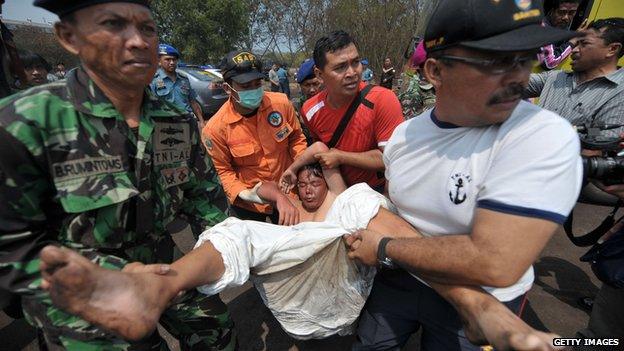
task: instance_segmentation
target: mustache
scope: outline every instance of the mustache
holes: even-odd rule
[[[515,83],[506,88],[502,91],[492,96],[488,102],[488,105],[491,105],[510,100],[516,98],[522,97],[524,91],[524,87],[521,84]]]

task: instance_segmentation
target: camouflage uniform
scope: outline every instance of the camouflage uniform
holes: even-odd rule
[[[303,105],[307,99],[302,93],[300,96],[292,101],[294,107],[299,121],[301,126],[302,131],[306,139],[307,145],[310,146],[313,142],[313,138],[306,123],[304,123],[302,113],[302,109]]]
[[[416,116],[429,109],[434,107],[436,98],[435,97],[435,92],[431,84],[421,79],[418,73],[414,73],[410,78],[407,88],[402,92],[400,93],[398,97],[402,107],[405,119],[409,119]]]
[[[22,295],[24,313],[31,324],[43,330],[48,344],[70,349],[91,350],[124,350],[167,349],[167,345],[157,333],[140,343],[130,344],[92,325],[53,306],[47,294],[40,289],[39,252],[45,244],[56,243],[77,250],[98,265],[111,269],[120,269],[130,260],[144,263],[171,262],[180,255],[166,227],[178,218],[189,223],[196,237],[206,225],[214,225],[226,217],[214,204],[223,194],[212,164],[200,143],[199,132],[190,115],[174,106],[159,100],[146,88],[139,130],[130,129],[124,119],[81,68],[68,73],[67,80],[41,86],[0,100],[0,288]],[[160,323],[180,340],[183,350],[232,350],[235,346],[232,323],[225,304],[216,296],[209,297],[192,290],[166,310]]]

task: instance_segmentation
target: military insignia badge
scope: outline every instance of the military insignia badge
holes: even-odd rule
[[[208,137],[204,137],[204,144],[208,151],[212,150],[213,146],[211,139]]]
[[[267,118],[269,124],[274,127],[280,127],[283,121],[283,118],[280,112],[274,111],[270,113]]]
[[[253,62],[256,59],[254,55],[248,52],[242,52],[232,58],[233,62],[236,64],[240,64],[245,61],[249,61]]]
[[[188,182],[189,178],[189,169],[186,165],[181,167],[162,169],[161,174],[165,184],[165,188],[168,188]]]
[[[160,80],[157,80],[156,85],[157,85],[157,89],[162,89],[166,87],[165,84],[165,83],[162,79],[158,79]]]
[[[154,165],[160,165],[181,162],[190,159],[191,141],[190,126],[182,123],[158,123],[155,128],[154,143]]]

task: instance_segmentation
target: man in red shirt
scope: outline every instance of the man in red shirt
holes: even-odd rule
[[[324,168],[341,167],[341,172],[348,186],[361,182],[365,182],[375,189],[382,192],[385,181],[383,175],[384,167],[382,156],[383,147],[396,127],[404,121],[400,104],[394,93],[386,88],[374,86],[366,95],[356,110],[337,143],[327,152],[317,154],[316,157]],[[328,144],[350,105],[366,85],[361,80],[362,67],[357,47],[350,35],[343,31],[336,31],[317,40],[314,51],[315,71],[325,86],[325,90],[305,102],[302,109],[303,119],[314,139]]]

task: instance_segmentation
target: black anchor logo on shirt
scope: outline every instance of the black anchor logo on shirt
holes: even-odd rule
[[[452,202],[457,205],[461,204],[465,201],[467,197],[466,190],[466,183],[470,183],[472,177],[459,173],[452,176],[451,178],[454,182],[454,188],[449,193],[449,197]]]

